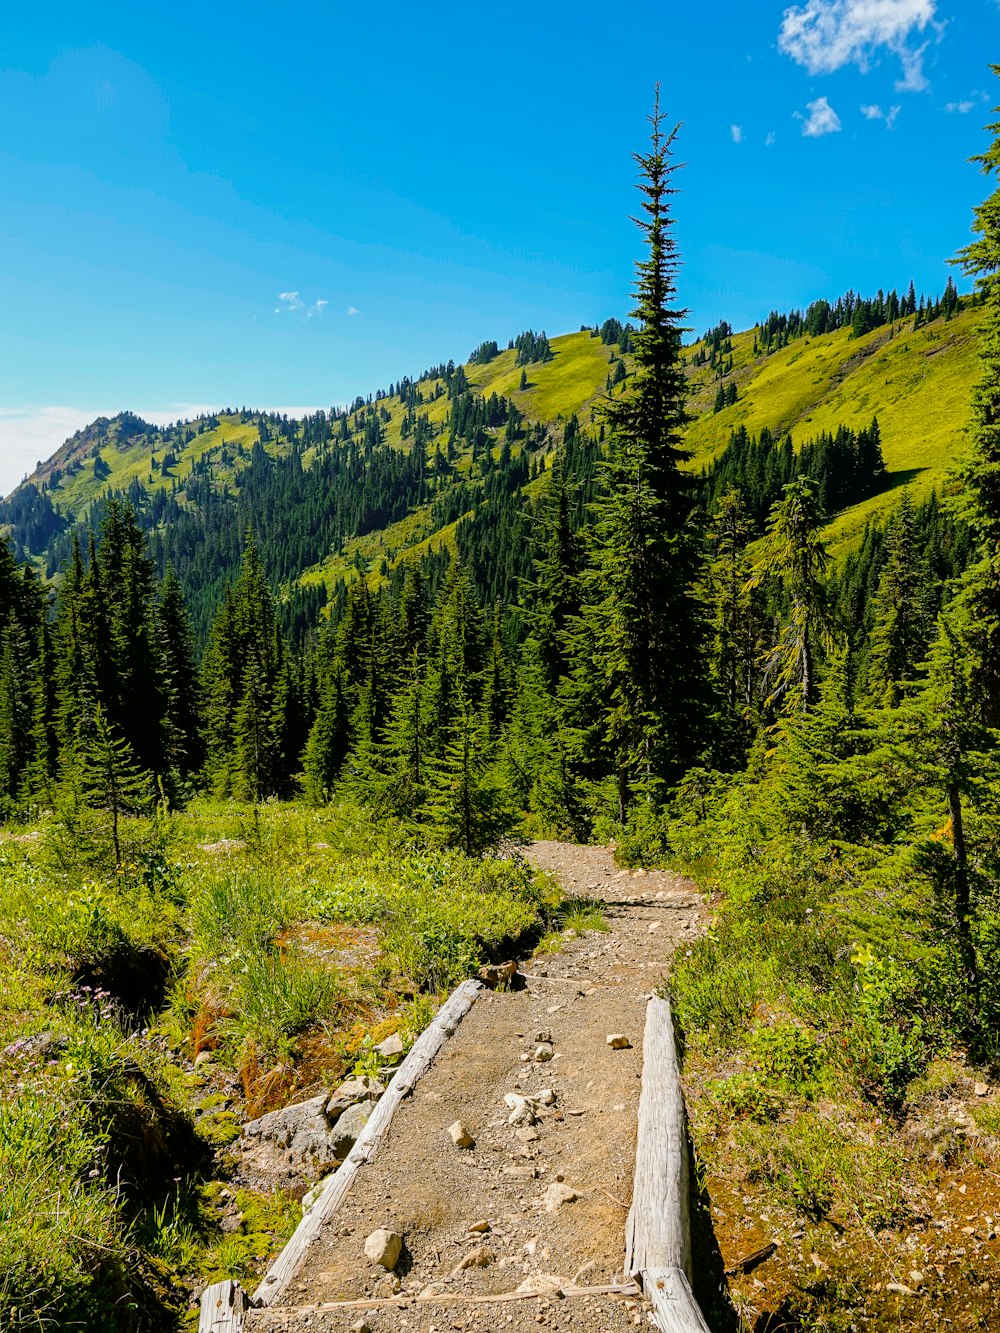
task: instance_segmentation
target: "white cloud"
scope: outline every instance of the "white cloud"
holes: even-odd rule
[[[871,121],[884,121],[886,129],[892,129],[901,109],[900,105],[894,105],[885,112],[879,104],[861,105],[861,111],[865,118]]]
[[[743,141],[743,130],[741,125],[736,124],[732,124],[730,130],[732,141],[736,144],[741,144]]]
[[[840,131],[843,127],[839,116],[829,103],[826,97],[821,97],[807,104],[808,118],[795,111],[794,116],[802,122],[802,134],[807,137],[819,137]]]
[[[324,307],[328,305],[329,301],[325,299],[319,299],[308,306],[298,291],[286,291],[278,294],[277,300],[283,304],[274,308],[274,313],[279,315],[285,313],[301,315],[308,320],[321,313]]]
[[[975,108],[988,102],[989,98],[985,92],[975,91],[967,98],[947,103],[945,108],[946,112],[953,114],[967,114]]]
[[[352,305],[348,308],[347,313],[348,317],[358,315],[361,313],[358,308]]]
[[[912,37],[932,28],[939,36],[944,27],[935,21],[936,0],[807,0],[803,6],[792,6],[785,10],[778,40],[779,49],[814,74],[833,72],[852,62],[866,72],[876,51],[883,46],[895,54],[902,64],[903,76],[895,83],[898,91],[919,91],[927,86],[922,63],[928,42],[913,46]]]
[[[773,146],[776,141],[776,135],[773,131],[768,133],[765,139],[765,146],[769,148]]]

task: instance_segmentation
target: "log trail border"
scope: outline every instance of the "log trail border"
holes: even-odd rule
[[[625,1240],[625,1278],[636,1278],[652,1306],[656,1326],[664,1333],[711,1333],[691,1289],[690,1177],[686,1115],[670,1001],[655,994],[647,1003],[633,1198],[627,1221]],[[329,1179],[314,1207],[306,1214],[251,1299],[235,1280],[211,1284],[202,1295],[199,1333],[242,1333],[247,1309],[277,1306],[324,1226],[338,1211],[361,1166],[372,1158],[388,1132],[395,1111],[454,1032],[484,988],[478,980],[463,982],[444,1004],[397,1071],[346,1160]]]
[[[691,1289],[692,1267],[690,1216],[690,1178],[686,1116],[678,1053],[669,998],[653,995],[647,1005],[633,1198],[626,1226],[626,1277],[636,1277],[653,1307],[657,1327],[664,1333],[711,1333]]]
[[[344,1162],[329,1178],[317,1201],[303,1219],[250,1299],[237,1281],[228,1280],[210,1285],[202,1295],[198,1333],[240,1333],[247,1308],[274,1307],[300,1269],[310,1247],[345,1199],[361,1166],[372,1158],[387,1135],[395,1111],[413,1088],[484,989],[482,982],[472,979],[459,985],[415,1043],[392,1079]]]

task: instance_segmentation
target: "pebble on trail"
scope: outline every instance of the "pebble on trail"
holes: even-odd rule
[[[456,1120],[448,1129],[448,1133],[456,1147],[463,1149],[469,1149],[475,1146],[475,1139],[466,1127],[460,1120]]]
[[[402,1251],[402,1238],[397,1232],[384,1228],[379,1228],[368,1236],[364,1243],[364,1251],[369,1260],[391,1272],[399,1261]]]

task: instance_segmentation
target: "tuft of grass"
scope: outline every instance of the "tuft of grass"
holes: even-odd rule
[[[579,937],[590,932],[607,932],[611,929],[606,914],[601,904],[579,899],[567,901],[564,907],[558,914],[563,929]]]

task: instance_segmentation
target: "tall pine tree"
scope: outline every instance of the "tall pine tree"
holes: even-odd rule
[[[681,436],[688,419],[682,341],[684,311],[675,302],[679,262],[669,210],[677,164],[672,160],[678,127],[665,134],[657,89],[649,151],[633,155],[639,168],[643,215],[635,220],[643,236],[647,255],[636,264],[634,367],[621,397],[608,401],[604,408],[610,443],[603,498],[597,507],[596,546],[589,578],[595,671],[605,700],[604,732],[618,789],[619,816],[624,818],[632,799],[640,792],[653,799],[697,760],[707,735],[709,693],[705,660],[705,616],[696,594],[701,558],[699,538],[690,520],[693,503],[692,481],[678,466],[688,457]]]

